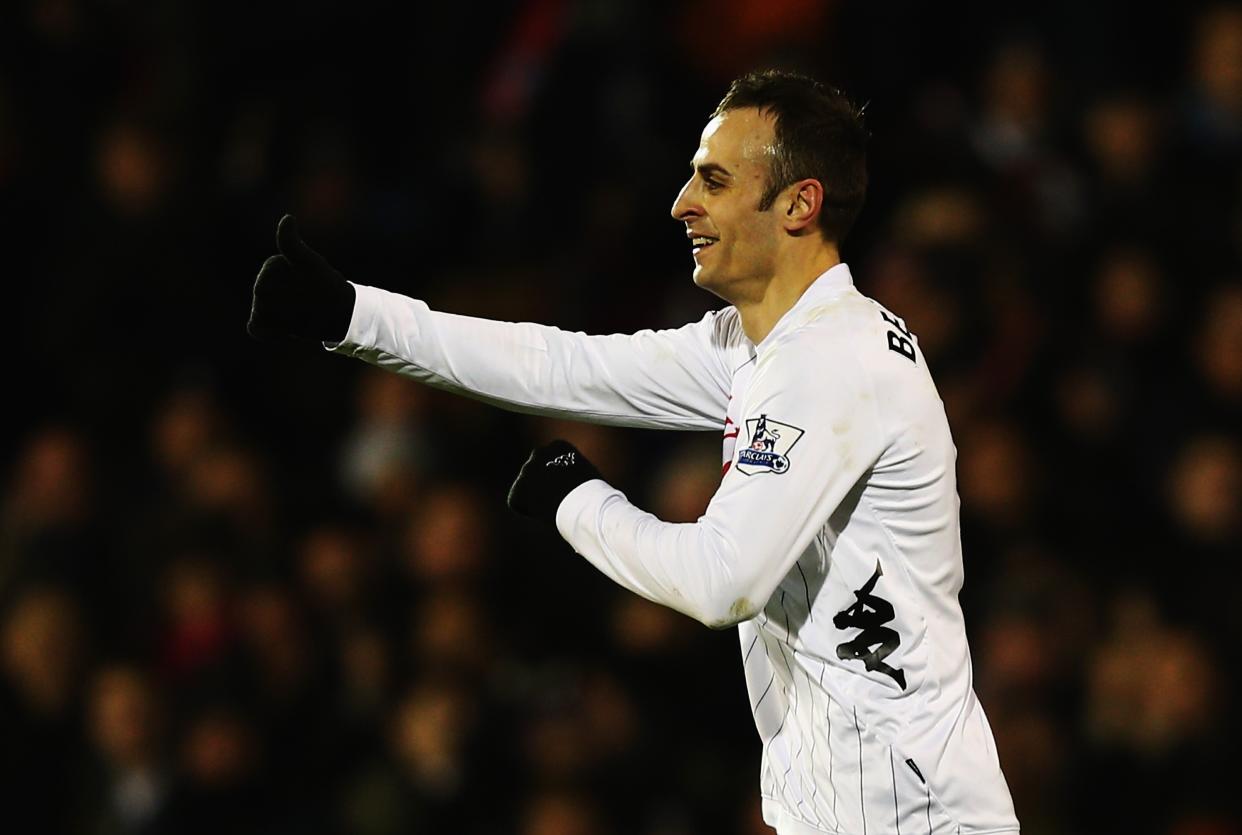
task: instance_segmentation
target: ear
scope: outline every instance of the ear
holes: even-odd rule
[[[799,233],[815,225],[823,205],[824,191],[822,184],[817,179],[803,179],[792,184],[787,188],[782,196],[780,205],[785,207],[783,222],[784,228],[791,233]]]

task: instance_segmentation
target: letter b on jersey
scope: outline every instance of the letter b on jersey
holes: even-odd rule
[[[898,352],[912,361],[916,361],[916,358],[913,346],[909,339],[894,332],[889,331],[887,335],[888,339],[888,347],[892,350]]]
[[[913,342],[912,334],[901,319],[881,309],[881,317],[896,329],[887,331],[887,339],[889,349],[896,352],[917,363]]]

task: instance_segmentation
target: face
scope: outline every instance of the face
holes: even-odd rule
[[[754,108],[739,108],[714,117],[704,129],[698,149],[691,161],[693,173],[681,190],[672,208],[672,216],[685,224],[695,262],[694,281],[699,286],[735,303],[765,285],[775,271],[776,251],[782,236],[778,200],[767,211],[758,211],[768,178],[771,154],[775,141],[774,120]]]

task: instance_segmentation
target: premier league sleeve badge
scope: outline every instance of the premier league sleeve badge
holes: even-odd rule
[[[769,418],[765,413],[756,418],[747,419],[745,423],[749,442],[738,453],[736,469],[748,476],[768,472],[776,474],[784,474],[790,467],[789,453],[804,434],[804,430]]]

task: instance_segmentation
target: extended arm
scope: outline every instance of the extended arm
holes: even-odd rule
[[[719,430],[727,407],[729,378],[721,361],[719,343],[728,337],[713,313],[680,329],[605,336],[588,336],[538,324],[500,322],[432,311],[425,303],[375,288],[356,286],[357,301],[346,340],[331,348],[416,380],[517,411],[574,418],[609,424],[672,429]]]
[[[536,324],[499,322],[436,312],[420,301],[375,288],[352,284],[301,240],[292,217],[285,216],[277,231],[281,254],[267,259],[255,283],[249,332],[258,339],[297,339],[327,343],[328,348],[423,382],[516,411],[567,417],[609,424],[685,430],[718,430],[727,407],[730,375],[723,359],[727,347],[744,339],[735,316],[711,314],[682,328],[625,335],[591,336]]]

